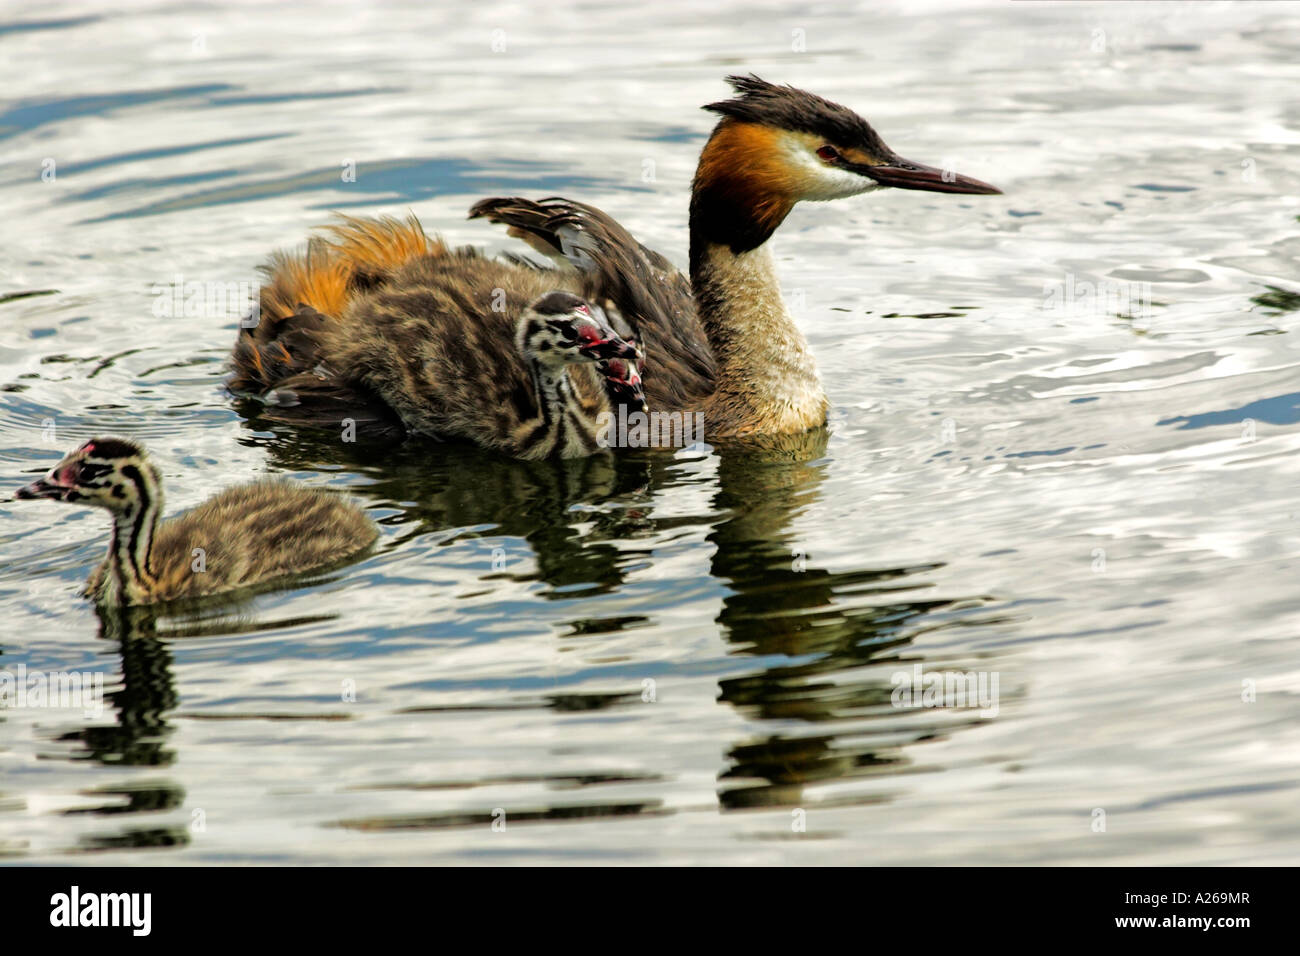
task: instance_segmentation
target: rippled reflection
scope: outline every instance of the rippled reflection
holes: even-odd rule
[[[718,449],[718,474],[709,514],[670,519],[651,517],[648,507],[592,508],[599,503],[636,501],[649,488],[672,487],[672,457],[664,454],[605,456],[570,462],[522,463],[459,445],[384,441],[369,446],[337,442],[327,434],[275,429],[264,443],[276,467],[290,471],[339,466],[368,475],[373,483],[358,489],[366,496],[401,509],[406,523],[400,538],[491,525],[494,533],[524,538],[536,556],[536,577],[550,586],[545,596],[558,599],[616,590],[624,584],[629,542],[646,540],[672,526],[703,527],[715,550],[710,573],[726,590],[716,622],[736,654],[778,660],[748,674],[720,680],[718,699],[756,721],[845,722],[856,742],[842,745],[834,735],[793,736],[783,731],[735,743],[727,750],[718,798],[723,809],[792,804],[804,800],[806,786],[907,768],[896,733],[887,747],[864,744],[863,715],[889,708],[892,686],[887,675],[841,676],[870,664],[894,660],[934,611],[982,603],[932,595],[925,576],[943,563],[895,566],[887,554],[863,555],[867,568],[833,572],[820,567],[799,545],[792,524],[803,512],[818,505],[826,471],[828,432],[822,429],[753,446]],[[568,712],[634,705],[636,693],[515,695],[489,709],[540,708]],[[368,829],[478,825],[483,815],[452,815],[380,818],[339,823]],[[648,623],[642,614],[610,619],[572,619],[570,633],[609,633]],[[584,806],[582,814],[661,812],[651,803],[636,806]],[[527,811],[526,819],[559,819],[579,812],[574,807]],[[435,706],[405,708],[405,713],[434,713],[468,708]],[[579,531],[574,506],[591,525]],[[922,740],[931,730],[921,726],[910,737]]]
[[[342,466],[373,479],[371,484],[356,487],[360,495],[402,509],[405,525],[394,541],[399,543],[429,532],[490,527],[492,535],[518,537],[527,543],[536,559],[536,572],[515,579],[539,579],[549,586],[542,596],[561,599],[613,590],[624,582],[627,553],[615,546],[614,541],[636,538],[653,526],[637,508],[585,509],[580,516],[594,526],[580,531],[575,528],[575,505],[593,506],[614,500],[633,501],[645,493],[664,464],[652,457],[602,455],[561,461],[517,462],[466,445],[420,441],[396,443],[385,437],[370,443],[342,443],[328,436],[279,428],[267,446],[273,465],[284,470],[315,470],[323,465]]]
[[[116,643],[121,659],[121,687],[105,695],[115,722],[110,725],[93,725],[58,736],[59,741],[81,745],[74,753],[73,760],[91,760],[113,767],[166,767],[173,764],[177,756],[167,743],[175,730],[166,717],[178,704],[170,653],[156,632],[156,613],[148,608],[99,609],[100,638]],[[104,786],[82,794],[87,798],[102,798],[105,803],[63,811],[68,816],[84,815],[118,817],[176,810],[185,804],[185,791],[180,785],[166,780],[137,781],[125,786]],[[83,835],[78,840],[79,849],[90,851],[132,848],[182,847],[190,842],[190,834],[184,824],[154,827],[126,827],[106,833]]]
[[[66,741],[80,741],[85,749],[82,758],[112,765],[143,766],[168,766],[175,760],[175,752],[168,747],[167,739],[174,731],[165,716],[177,707],[178,700],[172,673],[172,657],[165,643],[156,635],[156,614],[148,608],[98,609],[101,638],[116,643],[120,653],[122,671],[121,688],[106,695],[117,722],[111,726],[90,726],[60,737]]]
[[[716,621],[737,653],[766,657],[779,655],[786,660],[720,683],[720,699],[753,719],[818,723],[854,720],[890,705],[893,686],[887,677],[838,677],[874,661],[893,660],[912,639],[927,613],[954,605],[953,599],[921,596],[930,586],[922,576],[943,563],[891,568],[888,554],[862,555],[876,567],[837,573],[815,566],[815,556],[805,555],[790,525],[818,501],[828,462],[823,458],[828,440],[825,429],[809,434],[782,454],[722,453],[715,504],[726,515],[708,537],[716,547],[711,572],[732,589]],[[720,804],[727,809],[801,803],[807,786],[843,778],[898,770],[907,764],[896,743],[886,747],[839,743],[834,735],[793,736],[776,733],[734,744],[726,755],[731,766],[721,774]],[[844,730],[859,739],[865,729],[857,722]],[[908,664],[922,660],[914,654]]]
[[[55,736],[58,741],[74,746],[67,758],[76,761],[93,761],[109,767],[170,767],[180,759],[171,742],[176,729],[169,717],[180,706],[170,646],[175,640],[214,635],[246,634],[326,621],[326,615],[261,621],[252,614],[247,594],[233,600],[216,596],[195,601],[150,607],[94,608],[99,624],[98,638],[115,646],[121,665],[120,686],[106,694],[106,710],[113,716],[113,724],[95,724]],[[185,806],[186,791],[176,783],[157,779],[102,787],[82,793],[85,798],[103,798],[104,803],[62,811],[67,816],[123,816],[179,810]],[[188,845],[192,836],[184,824],[148,828],[130,827],[114,832],[79,837],[79,848],[88,851],[133,848],[162,848]],[[318,583],[330,579],[317,574],[307,580]],[[271,714],[242,715],[268,720]],[[290,586],[283,581],[276,589]]]

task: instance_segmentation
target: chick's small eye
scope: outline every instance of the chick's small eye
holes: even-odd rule
[[[816,150],[818,156],[825,161],[829,162],[839,158],[839,152],[832,146],[828,145],[824,145]]]

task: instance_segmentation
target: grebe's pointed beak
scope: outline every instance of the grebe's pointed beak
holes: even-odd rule
[[[972,194],[993,195],[1003,193],[1000,189],[979,180],[959,174],[951,170],[941,169],[895,157],[888,164],[863,167],[861,172],[882,185],[900,188],[958,194]]]

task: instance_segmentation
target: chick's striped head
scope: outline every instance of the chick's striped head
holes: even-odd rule
[[[546,294],[531,304],[520,319],[517,332],[517,344],[521,352],[531,360],[546,365],[561,365],[577,363],[593,363],[611,359],[635,359],[640,357],[635,345],[618,334],[600,308],[592,306],[578,295],[558,290]]]
[[[106,508],[111,511],[133,511],[155,495],[159,480],[156,468],[149,460],[142,447],[128,440],[112,438],[97,438],[88,441],[67,455],[43,477],[17,490],[16,497],[22,499],[46,499]]]

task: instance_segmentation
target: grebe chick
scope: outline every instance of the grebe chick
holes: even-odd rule
[[[163,497],[161,474],[140,445],[120,438],[95,438],[72,451],[44,477],[16,491],[19,499],[48,499],[104,508],[113,515],[113,530],[108,554],[89,579],[83,593],[101,605],[137,605],[197,597],[249,586],[334,564],[366,549],[377,539],[377,527],[357,508],[331,493],[283,481],[267,480],[226,489],[189,512],[162,521]]]
[[[520,319],[516,330],[516,345],[529,367],[536,403],[536,413],[513,427],[504,450],[521,459],[581,457],[592,453],[598,446],[599,414],[609,411],[614,397],[633,386],[615,373],[604,372],[614,362],[624,373],[639,355],[635,345],[619,336],[602,311],[572,293],[555,290],[533,303]],[[582,402],[570,377],[570,365],[597,365],[605,383],[606,402]]]

